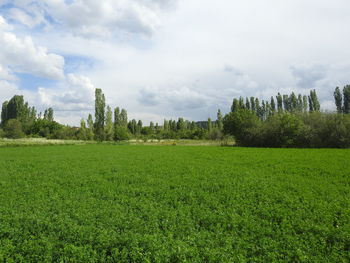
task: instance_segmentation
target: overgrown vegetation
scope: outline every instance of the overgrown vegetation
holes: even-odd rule
[[[224,132],[235,136],[237,143],[242,146],[269,147],[281,147],[346,148],[350,148],[350,115],[347,109],[350,102],[350,85],[343,88],[343,96],[338,87],[334,94],[336,104],[338,109],[338,113],[330,113],[320,112],[320,105],[315,91],[311,91],[309,97],[300,95],[296,96],[293,92],[291,95],[284,95],[278,94],[276,97],[277,104],[272,96],[270,102],[264,101],[260,104],[259,99],[255,98],[246,99],[246,104],[243,98],[233,100],[231,112],[224,117]]]
[[[0,148],[0,262],[209,262],[350,262],[350,207],[349,150],[265,149],[214,147],[186,147],[118,146],[99,144],[88,145]]]

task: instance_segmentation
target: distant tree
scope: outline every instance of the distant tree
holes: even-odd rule
[[[255,98],[254,97],[250,97],[250,107],[252,111],[256,111],[255,100]]]
[[[297,107],[297,112],[302,112],[303,110],[303,99],[301,94],[298,94]]]
[[[258,98],[255,98],[255,110],[258,117],[261,117],[261,114],[262,110],[261,112],[260,102]]]
[[[308,98],[305,94],[303,97],[303,111],[305,114],[308,110]]]
[[[1,119],[1,127],[4,127],[5,123],[8,119],[7,109],[8,103],[8,101],[4,101],[6,102],[3,102],[2,106]]]
[[[294,92],[292,92],[290,96],[290,110],[291,112],[295,112],[297,111],[298,101],[298,100]]]
[[[318,112],[319,110],[320,112],[320,103],[319,103],[317,95],[315,90],[311,90],[310,92],[309,99],[309,108],[311,112],[314,111]]]
[[[240,97],[239,100],[239,108],[241,109],[245,108],[244,98],[242,97]]]
[[[275,101],[273,96],[271,96],[271,99],[270,104],[272,113],[275,113],[276,111],[276,106]]]
[[[246,98],[245,107],[246,109],[250,110],[251,109],[250,104],[250,102],[248,98]]]
[[[116,107],[114,110],[114,127],[117,128],[115,127],[121,124],[120,119],[120,111],[119,107]]]
[[[50,121],[54,121],[54,112],[52,108],[50,107],[48,110],[48,120]]]
[[[151,121],[149,126],[151,134],[153,134],[155,131],[155,126],[153,121]]]
[[[345,114],[349,114],[350,112],[350,85],[348,85],[343,88],[343,96],[344,112]]]
[[[78,138],[81,140],[87,140],[87,130],[85,120],[82,118],[80,122],[80,126]]]
[[[106,106],[105,101],[105,97],[101,89],[96,89],[95,92],[95,115],[94,132],[96,140],[103,141],[105,138],[104,125],[105,127],[105,108]]]
[[[122,109],[120,115],[120,122],[121,122],[120,124],[125,127],[126,127],[128,122],[127,111],[124,109]]]
[[[16,119],[21,120],[24,114],[25,110],[25,106],[23,96],[16,95],[12,97],[8,103],[7,108],[7,119]]]
[[[283,99],[281,94],[279,92],[277,96],[276,95],[277,104],[277,108],[279,113],[281,113],[283,110]]]
[[[240,108],[239,101],[237,98],[234,98],[233,101],[231,108],[231,112],[234,112]]]
[[[45,110],[44,113],[44,120],[53,121],[54,121],[53,114],[53,109],[51,108],[49,108]]]
[[[209,133],[212,131],[212,123],[211,118],[208,118],[207,125],[207,129]]]
[[[24,134],[22,130],[22,126],[21,122],[17,119],[9,119],[5,124],[4,129],[5,135],[7,138],[11,138],[16,139],[24,137]]]
[[[113,123],[112,116],[113,114],[110,106],[107,106],[106,119],[105,128],[105,132],[106,140],[108,141],[112,141],[114,136]]]
[[[217,116],[217,121],[216,121],[218,129],[221,131],[223,130],[223,117],[221,113],[220,109],[218,109]]]
[[[185,124],[184,119],[180,117],[179,119],[178,117],[177,126],[177,130],[180,131],[184,130],[185,128]]]
[[[313,112],[314,110],[313,103],[311,95],[308,96],[309,108],[309,112]]]
[[[163,129],[166,131],[170,130],[169,129],[169,123],[165,118],[163,124]]]
[[[86,134],[87,140],[93,140],[94,136],[94,124],[93,119],[91,114],[88,115],[87,126],[87,132]]]
[[[284,110],[289,112],[290,110],[290,101],[289,96],[284,94],[282,98],[283,98],[283,102]]]
[[[137,132],[136,132],[138,135],[141,134],[141,131],[143,127],[143,124],[141,120],[140,119],[137,123]]]
[[[334,97],[337,110],[338,113],[342,113],[343,111],[343,99],[342,94],[339,88],[340,87],[336,87],[335,91],[334,92]]]

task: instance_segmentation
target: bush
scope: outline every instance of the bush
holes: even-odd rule
[[[5,136],[5,137],[10,138],[16,139],[25,137],[24,136],[24,134],[22,130],[22,125],[20,121],[16,119],[11,119],[7,121],[4,128]]]
[[[117,141],[127,140],[129,139],[129,135],[128,128],[123,126],[117,126],[114,132],[115,132],[114,139]]]

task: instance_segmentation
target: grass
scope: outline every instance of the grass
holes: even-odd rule
[[[75,140],[60,140],[41,138],[32,138],[14,139],[0,138],[0,147],[7,147],[11,146],[15,147],[20,146],[34,146],[55,145],[68,145],[81,144],[92,143],[94,142],[90,142]]]
[[[0,262],[350,262],[350,179],[349,150],[275,149],[262,149],[227,147],[181,146],[174,147],[93,144],[44,147],[14,147],[0,148]]]

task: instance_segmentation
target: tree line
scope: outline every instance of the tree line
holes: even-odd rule
[[[113,110],[108,104],[106,106],[105,97],[101,89],[95,89],[95,121],[90,113],[87,120],[81,119],[79,130],[77,134],[77,138],[83,140],[112,141],[118,141],[136,138],[137,139],[209,139],[215,137],[215,139],[222,136],[223,126],[223,119],[220,111],[218,111],[219,120],[213,123],[209,120],[210,124],[204,127],[193,121],[188,121],[181,117],[176,120],[165,120],[162,124],[150,122],[148,126],[144,126],[142,120],[128,120],[127,110],[117,107]]]
[[[350,101],[350,86],[346,85],[342,91],[337,87],[334,92],[334,98],[337,110],[337,113],[333,113],[321,112],[320,105],[317,94],[315,90],[311,90],[309,96],[300,94],[296,95],[293,92],[289,95],[282,95],[279,93],[268,101],[259,102],[259,99],[253,97],[244,99],[245,98],[234,99],[231,108],[231,112],[225,115],[224,120],[224,134],[230,134],[234,136],[238,145],[244,146],[263,147],[329,147],[346,148],[350,147],[350,113],[349,109]]]
[[[267,100],[261,100],[255,97],[241,97],[233,99],[230,112],[224,115],[218,109],[215,121],[209,118],[205,121],[190,121],[180,117],[176,120],[164,120],[162,124],[151,122],[145,126],[141,120],[128,120],[128,115],[126,109],[117,107],[113,109],[106,103],[105,96],[100,88],[95,90],[95,106],[94,117],[90,113],[86,119],[81,119],[80,127],[72,127],[60,124],[54,120],[54,110],[49,108],[42,113],[37,113],[36,107],[30,107],[22,96],[17,95],[2,104],[0,137],[18,138],[25,137],[44,137],[52,139],[71,139],[105,141],[119,141],[133,139],[202,139],[221,140],[228,136],[233,136],[238,145],[245,146],[268,147],[350,147],[350,84],[341,89],[337,86],[334,92],[334,97],[337,113],[322,112],[316,91],[312,89],[308,95],[296,94],[278,94]]]

